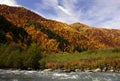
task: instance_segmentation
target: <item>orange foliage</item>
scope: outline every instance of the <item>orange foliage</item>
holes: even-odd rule
[[[11,22],[15,25],[19,27],[20,27],[24,28],[32,39],[33,40],[37,42],[40,46],[43,51],[53,51],[51,52],[65,51],[70,52],[79,51],[79,52],[84,50],[99,49],[109,48],[120,47],[120,30],[108,29],[93,28],[83,24],[79,23],[77,23],[70,25],[60,22],[52,20],[49,20],[42,17],[34,13],[33,12],[22,7],[12,7],[4,5],[0,5],[0,15],[4,16],[7,20]],[[27,22],[31,22],[40,23],[38,24],[42,27],[41,29],[36,27],[35,25],[31,25],[27,26],[26,25]],[[9,34],[6,34],[7,40],[11,40],[11,38]],[[62,48],[61,46],[63,46],[63,50]]]

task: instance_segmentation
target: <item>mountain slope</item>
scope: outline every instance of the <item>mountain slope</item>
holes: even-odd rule
[[[32,42],[31,38],[25,30],[24,28],[18,27],[13,24],[7,20],[2,16],[0,14],[0,45],[2,43],[6,44],[5,43],[9,44],[14,42],[19,43],[21,43],[22,47],[25,47],[30,44],[31,40]]]
[[[71,25],[75,30],[77,27],[77,31],[86,36],[87,37],[88,37],[93,40],[95,41],[99,41],[98,42],[103,44],[105,47],[105,48],[109,48],[118,47],[120,46],[120,41],[119,43],[120,39],[120,30],[111,29],[99,28],[93,28],[85,25],[81,27],[81,24],[80,23],[78,24],[79,23],[75,24],[77,23]]]
[[[48,20],[40,16],[39,16],[36,14],[22,7],[12,7],[4,5],[1,5],[0,8],[0,15],[1,15],[7,19],[5,20],[7,20],[12,23],[16,26],[20,27],[25,29],[25,30],[32,38],[32,40],[36,41],[40,46],[43,51],[52,51],[56,52],[60,51],[64,51],[63,49],[68,46],[64,44],[67,44],[63,42],[65,42],[65,39],[62,37],[58,35],[57,34],[46,27],[41,27],[45,29],[44,30],[40,30],[40,27],[43,25],[37,22],[47,21],[48,21]],[[53,35],[55,36],[50,37],[51,33],[56,35]],[[35,27],[37,26],[35,24],[41,25],[39,27]],[[48,34],[43,31],[49,32]]]
[[[22,26],[23,24],[29,20],[30,21],[36,21],[40,20],[44,20],[46,19],[34,13],[33,12],[22,7],[13,7],[5,5],[0,5],[0,15],[2,15],[9,20],[9,21],[18,26]]]
[[[25,40],[34,41],[40,46],[42,51],[47,52],[61,52],[59,51],[66,52],[82,51],[86,50],[97,49],[109,48],[120,47],[120,30],[103,29],[97,28],[93,28],[86,25],[80,23],[76,23],[69,25],[68,24],[52,20],[46,19],[38,15],[33,12],[22,7],[12,7],[4,5],[0,5],[0,13],[1,17],[4,17],[7,21],[11,23],[18,28],[22,28],[27,34],[27,39]],[[4,40],[5,35],[3,34],[2,35],[0,30],[1,37],[2,36],[1,38],[3,38],[3,41],[0,41],[1,43],[4,41],[6,41],[6,37]],[[7,28],[6,23],[5,22],[2,26],[3,28],[3,26]],[[17,40],[21,40],[18,36]],[[5,30],[3,30],[1,31],[4,32],[6,34]],[[13,32],[14,37],[16,37]],[[17,28],[15,31],[18,30]],[[0,25],[2,24],[1,22]],[[11,31],[10,29],[9,31]],[[22,37],[24,37],[23,35]],[[30,38],[31,36],[31,40]]]
[[[79,31],[91,28],[92,27],[87,26],[87,25],[80,23],[74,23],[69,25],[71,26],[71,27],[79,32]]]

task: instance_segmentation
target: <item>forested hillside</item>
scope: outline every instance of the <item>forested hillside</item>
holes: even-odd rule
[[[38,15],[33,12],[22,7],[12,7],[4,5],[0,5],[0,9],[1,25],[1,37],[0,42],[3,43],[16,42],[20,42],[20,41],[26,45],[27,46],[31,41],[35,41],[40,47],[42,51],[47,52],[73,52],[77,51],[79,52],[87,50],[96,49],[110,48],[119,47],[120,45],[120,30],[108,29],[96,28],[90,27],[86,25],[80,23],[76,23],[69,25],[68,24],[52,20],[46,19]]]

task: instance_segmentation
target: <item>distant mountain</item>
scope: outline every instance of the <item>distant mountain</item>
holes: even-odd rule
[[[0,5],[0,43],[6,43],[8,44],[12,42],[22,43],[24,48],[24,46],[28,46],[31,42],[36,42],[40,46],[42,51],[47,52],[73,52],[78,51],[78,52],[86,50],[99,49],[111,48],[120,47],[120,30],[110,29],[98,28],[94,28],[80,23],[76,23],[69,25],[65,23],[60,22],[53,20],[47,19],[40,16],[33,12],[22,7],[13,7],[5,5]]]

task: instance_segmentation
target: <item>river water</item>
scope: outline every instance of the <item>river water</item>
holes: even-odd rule
[[[120,73],[109,73],[105,72],[107,73],[99,72],[95,72],[97,73],[91,72],[76,72],[64,73],[56,72],[46,71],[48,72],[44,71],[32,71],[20,70],[22,71],[16,70],[1,70],[0,68],[0,81],[120,81]]]

